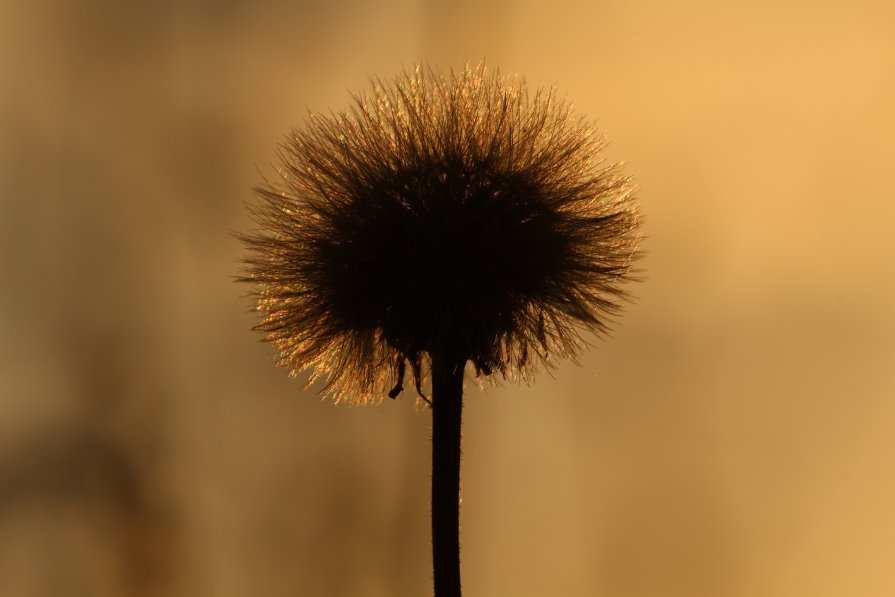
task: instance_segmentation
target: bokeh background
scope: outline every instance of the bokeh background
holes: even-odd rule
[[[430,417],[407,397],[365,409],[330,405],[274,367],[272,350],[248,329],[256,321],[243,287],[233,283],[242,249],[228,231],[246,229],[250,188],[272,172],[277,142],[311,110],[341,109],[372,75],[389,76],[421,59],[444,69],[483,59],[506,73],[522,73],[533,87],[555,85],[612,138],[606,153],[636,179],[646,221],[647,279],[611,340],[531,385],[467,390],[462,509],[464,585],[469,596],[742,597],[879,597],[895,595],[895,160],[895,3],[883,1],[605,1],[345,0],[282,2],[4,0],[0,6],[0,596],[85,596],[417,596],[431,593],[428,515]]]

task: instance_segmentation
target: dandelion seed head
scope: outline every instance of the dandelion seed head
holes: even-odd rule
[[[627,297],[623,285],[633,278],[638,251],[640,219],[629,181],[616,165],[605,165],[599,153],[605,142],[599,133],[552,90],[529,94],[522,79],[506,78],[479,66],[445,74],[419,67],[392,80],[373,79],[371,92],[354,95],[350,110],[328,115],[313,114],[280,146],[280,180],[255,189],[260,201],[250,209],[258,228],[241,236],[249,251],[242,280],[251,283],[261,321],[255,328],[278,349],[278,362],[294,375],[310,369],[310,383],[325,378],[324,393],[360,403],[381,398],[402,376],[408,363],[419,387],[426,361],[436,352],[472,362],[479,374],[527,378],[540,364],[551,366],[556,357],[575,357],[583,346],[582,333],[605,333]]]

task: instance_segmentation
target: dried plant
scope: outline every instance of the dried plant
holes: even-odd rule
[[[327,379],[323,391],[336,399],[362,403],[401,393],[408,365],[420,395],[426,377],[431,378],[433,414],[433,525],[437,595],[459,595],[459,560],[451,562],[439,585],[439,548],[455,530],[463,371],[470,361],[479,375],[527,379],[540,364],[551,366],[557,357],[575,357],[583,346],[582,331],[602,335],[619,312],[638,252],[640,218],[626,177],[598,157],[605,140],[552,91],[528,94],[524,81],[490,74],[480,65],[447,75],[420,67],[389,81],[374,79],[372,92],[356,95],[349,111],[326,115],[311,114],[303,128],[293,131],[281,148],[280,180],[257,189],[261,202],[251,210],[259,229],[241,236],[250,251],[243,280],[252,283],[262,320],[256,327],[278,350],[278,363],[295,374],[309,369],[311,381]]]

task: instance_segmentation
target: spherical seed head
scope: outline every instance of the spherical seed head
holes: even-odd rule
[[[259,229],[241,237],[250,251],[243,280],[252,283],[262,321],[256,327],[279,351],[278,363],[295,374],[310,368],[312,382],[321,375],[328,379],[323,392],[360,403],[379,397],[403,377],[405,362],[409,362],[419,383],[424,364],[434,353],[472,361],[479,373],[523,378],[555,356],[575,357],[582,345],[581,331],[603,333],[619,310],[638,250],[640,220],[628,179],[597,156],[605,140],[551,91],[528,94],[523,80],[504,78],[480,66],[447,75],[419,67],[387,82],[374,78],[372,92],[356,95],[349,111],[323,116],[314,114],[281,145],[281,181],[256,189],[261,203],[251,209]]]

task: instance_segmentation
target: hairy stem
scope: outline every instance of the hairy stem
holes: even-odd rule
[[[432,357],[432,417],[432,536],[435,597],[461,597],[459,549],[459,509],[462,395],[465,359],[449,359],[437,355]]]

